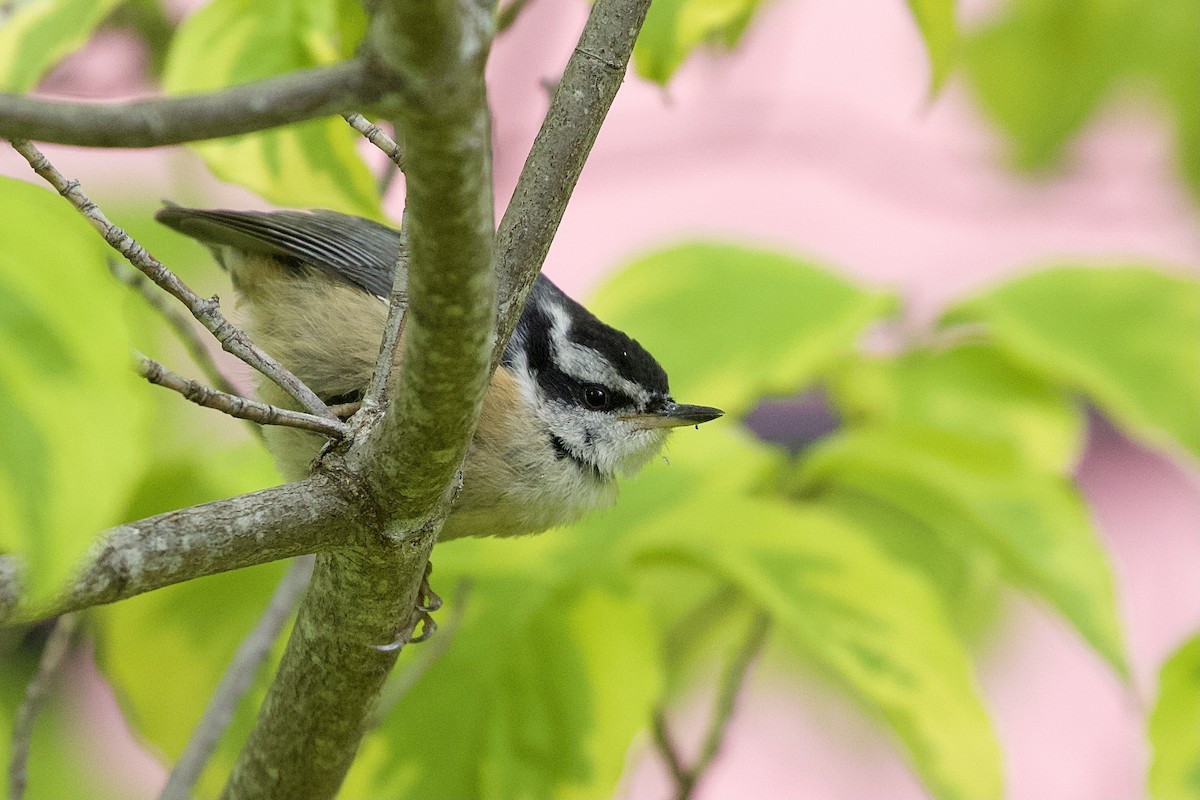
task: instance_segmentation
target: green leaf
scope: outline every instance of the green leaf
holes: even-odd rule
[[[611,795],[623,768],[626,753],[635,733],[644,727],[662,682],[647,609],[627,596],[596,585],[562,584],[559,570],[548,568],[540,557],[521,564],[509,558],[502,545],[516,544],[519,550],[544,551],[552,542],[525,547],[523,542],[456,543],[435,553],[438,580],[452,583],[466,564],[471,587],[465,608],[466,617],[449,648],[402,698],[377,733],[369,737],[341,792],[347,797],[446,798],[501,797],[601,797]],[[482,557],[455,559],[461,547]],[[488,553],[500,555],[498,561],[489,563]]]
[[[918,772],[938,798],[974,798],[1000,797],[999,749],[976,689],[967,655],[931,586],[915,573],[886,558],[852,522],[825,509],[795,505],[738,491],[722,492],[718,461],[703,458],[712,444],[693,436],[673,459],[687,468],[671,470],[670,480],[687,482],[695,487],[687,502],[655,517],[619,543],[636,569],[645,570],[688,564],[734,585],[759,607],[770,613],[774,622],[865,705],[882,716],[903,741]],[[726,438],[715,456],[736,464],[758,460]],[[711,475],[706,482],[693,469]]]
[[[1058,160],[1065,145],[1097,110],[1100,102],[1127,60],[1125,55],[1136,39],[1138,4],[1135,0],[1087,0],[1071,3],[1018,2],[1008,4],[1001,16],[967,40],[966,66],[985,110],[1014,142],[1017,164],[1025,168],[1045,168]]]
[[[955,5],[953,0],[908,0],[908,4],[922,35],[930,59],[932,78],[932,89],[935,93],[941,86],[955,64],[958,31],[955,19]]]
[[[0,179],[0,242],[0,342],[0,437],[6,456],[0,464],[0,546],[26,557],[30,592],[36,600],[60,586],[100,530],[114,524],[145,461],[148,389],[130,370],[130,337],[122,312],[126,291],[107,273],[105,241],[63,200],[50,192],[10,179]]]
[[[942,604],[963,641],[973,645],[988,633],[1001,608],[1002,593],[1005,588],[1003,569],[997,557],[989,548],[938,535],[920,518],[876,496],[847,487],[822,487],[817,505],[849,521],[891,559],[916,571],[941,595]]]
[[[64,58],[78,49],[88,40],[95,29],[118,4],[121,0],[35,0],[19,6],[6,21],[0,24],[0,92],[23,93],[34,88],[44,75]]]
[[[1046,168],[1060,160],[1068,143],[1096,114],[1105,99],[1121,88],[1154,92],[1176,119],[1181,167],[1194,192],[1200,192],[1200,38],[1200,6],[1192,0],[1078,0],[1074,2],[1025,2],[1009,2],[993,20],[966,40],[965,59],[969,74],[985,110],[1012,140],[1018,165],[1027,168]]]
[[[1086,508],[1069,480],[1058,475],[1033,471],[1009,447],[925,428],[899,427],[861,430],[832,437],[810,451],[799,467],[795,487],[804,495],[818,494],[827,487],[847,488],[873,496],[913,516],[946,541],[990,549],[1017,581],[1049,600],[1123,676],[1126,670],[1112,575],[1104,551],[1092,529]]]
[[[678,246],[647,256],[622,271],[596,294],[589,306],[600,317],[641,341],[671,371],[673,393],[680,401],[718,406],[733,414],[749,411],[765,394],[793,393],[850,350],[866,325],[891,311],[894,301],[890,296],[867,292],[825,270],[786,255],[727,244],[699,243]]]
[[[1159,675],[1159,695],[1149,720],[1148,734],[1153,753],[1148,780],[1150,794],[1157,800],[1194,800],[1200,797],[1200,635],[1183,644],[1163,665]]]
[[[1115,268],[1062,267],[1041,271],[1013,281],[949,310],[943,323],[983,322],[995,344],[1019,363],[1041,372],[1048,380],[1085,394],[1129,434],[1147,444],[1170,449],[1183,446],[1193,457],[1200,457],[1200,330],[1200,281],[1134,266]]]
[[[708,42],[722,43],[726,48],[734,48],[762,0],[654,0],[635,45],[633,57],[636,73],[663,86],[697,47]]]
[[[173,40],[164,75],[164,87],[172,94],[208,91],[337,61],[351,53],[366,26],[360,6],[337,0],[216,0],[186,19]],[[358,153],[359,135],[337,116],[255,133],[191,145],[217,177],[250,188],[276,204],[297,207],[322,207],[373,218],[382,216],[374,180]]]
[[[844,420],[854,428],[899,423],[926,425],[951,433],[1011,445],[1038,470],[1071,474],[1082,452],[1087,424],[1081,410],[1064,392],[1041,375],[1017,365],[993,344],[964,344],[940,350],[912,350],[893,358],[861,357],[847,362],[844,368],[834,373],[827,387]]]

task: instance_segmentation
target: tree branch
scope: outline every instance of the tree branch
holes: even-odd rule
[[[34,724],[53,682],[60,671],[73,644],[80,620],[76,614],[67,614],[57,619],[43,648],[36,672],[26,687],[24,699],[17,712],[12,735],[12,745],[9,761],[9,800],[23,800],[27,783],[27,766],[32,742]]]
[[[192,733],[182,755],[172,770],[166,785],[159,796],[159,800],[189,800],[195,785],[229,725],[242,699],[253,684],[254,678],[267,658],[296,605],[305,592],[313,572],[314,560],[310,555],[295,560],[276,588],[265,611],[253,629],[241,642],[200,721]]]
[[[720,749],[738,697],[742,689],[750,665],[764,646],[770,627],[770,616],[761,611],[752,618],[746,637],[727,666],[718,685],[711,719],[696,759],[691,766],[686,766],[669,733],[665,710],[661,706],[654,711],[653,732],[656,743],[676,783],[675,800],[691,800],[697,784],[711,765]]]
[[[242,750],[223,794],[224,798],[327,798],[336,793],[359,745],[385,677],[415,625],[414,604],[434,540],[448,511],[451,489],[471,438],[488,379],[495,303],[491,265],[493,230],[489,123],[483,77],[491,19],[489,9],[449,0],[399,0],[381,5],[369,33],[373,54],[398,77],[403,110],[398,121],[406,152],[406,224],[410,246],[404,365],[395,397],[366,436],[345,454],[346,467],[370,482],[388,520],[376,545],[320,555],[312,585],[302,604],[278,674],[267,695],[256,726]]]
[[[336,64],[308,69],[205,94],[104,105],[50,101],[9,94],[0,94],[0,137],[88,147],[139,148],[162,146],[243,134],[341,112],[370,103],[380,96],[380,85],[370,75],[363,61],[355,59]]]
[[[36,620],[115,601],[204,576],[306,554],[363,543],[368,537],[369,523],[380,524],[363,509],[373,508],[355,483],[338,474],[326,472],[298,482],[151,517],[104,531],[85,556],[79,572],[64,594],[38,607],[20,607],[19,571],[12,556],[0,557],[0,572],[9,578],[0,582],[0,608],[10,610],[4,624]]]
[[[373,374],[363,396],[362,406],[373,410],[387,404],[391,373],[396,365],[399,345],[404,330],[408,301],[408,264],[410,259],[407,225],[402,221],[400,229],[400,247],[393,275],[393,284],[389,297],[389,312]],[[387,155],[392,168],[388,174],[394,175],[403,170],[403,152],[401,146],[378,126],[372,124],[359,114],[346,114],[344,118],[372,144]],[[381,192],[386,191],[386,187],[381,187]]]
[[[233,326],[225,319],[215,298],[201,298],[122,229],[111,222],[100,209],[82,190],[78,181],[66,179],[31,142],[13,139],[10,143],[28,162],[35,172],[49,183],[82,214],[101,234],[107,243],[156,284],[184,304],[192,314],[221,344],[223,348],[271,379],[312,414],[327,418],[337,425],[344,426],[312,391],[281,364],[256,345],[241,331]]]
[[[572,193],[604,119],[623,80],[636,41],[651,0],[598,0],[594,5],[575,50],[569,60],[544,121],[524,165],[497,234],[495,256],[499,303],[498,346],[492,362],[498,363],[505,343],[512,334],[545,258]]]
[[[335,440],[342,438],[348,429],[343,423],[334,424],[326,418],[282,408],[234,394],[218,391],[177,374],[157,362],[137,353],[136,370],[139,375],[151,383],[173,390],[197,405],[221,411],[231,416],[264,425],[275,425],[313,431]]]
[[[137,293],[153,309],[158,313],[175,333],[182,344],[216,389],[229,394],[238,394],[234,384],[221,370],[213,358],[202,337],[189,316],[181,312],[178,306],[171,302],[166,295],[153,286],[143,274],[115,257],[111,257],[106,260],[110,271],[115,278]]]

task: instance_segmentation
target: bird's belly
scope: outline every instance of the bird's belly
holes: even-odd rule
[[[476,536],[511,536],[537,533],[576,521],[590,511],[610,507],[617,500],[616,480],[602,478],[573,464],[556,461],[548,469],[535,471],[509,461],[509,469],[481,468],[469,456],[464,473],[463,488],[440,535],[439,540]]]

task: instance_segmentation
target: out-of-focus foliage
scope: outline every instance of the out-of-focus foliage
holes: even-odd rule
[[[969,75],[985,109],[1012,141],[1017,165],[1038,170],[1058,163],[1073,136],[1121,89],[1146,89],[1174,117],[1181,170],[1195,192],[1200,192],[1200,4],[1192,0],[1009,0],[998,16],[966,39],[965,60]]]
[[[1149,774],[1150,795],[1157,800],[1194,800],[1200,797],[1200,634],[1184,644],[1163,664],[1159,676],[1158,699],[1150,717],[1148,734],[1153,753]]]
[[[96,531],[117,522],[131,485],[144,467],[148,402],[145,389],[129,368],[131,340],[124,312],[129,296],[107,273],[107,246],[86,221],[56,194],[20,181],[0,179],[0,282],[0,424],[4,455],[0,463],[0,548],[23,555],[31,599],[40,599],[59,586],[93,539]]]
[[[955,64],[958,46],[958,29],[955,17],[955,0],[908,0],[908,4],[923,37],[931,64],[932,90],[936,91],[950,73]]]
[[[366,19],[360,3],[349,0],[215,0],[189,17],[177,31],[169,52],[164,77],[166,91],[176,94],[209,91],[273,76],[293,70],[333,63],[352,54],[365,30]],[[218,177],[254,190],[277,204],[295,207],[321,207],[379,219],[381,211],[374,181],[356,149],[360,136],[341,119],[333,116],[256,133],[191,145]]]
[[[895,307],[894,298],[858,288],[816,265],[782,254],[721,244],[693,244],[651,255],[631,266],[622,280],[609,283],[589,301],[589,308],[618,329],[637,330],[637,338],[663,363],[671,365],[671,387],[674,395],[689,402],[709,402],[718,396],[727,412],[746,412],[764,395],[784,393],[806,382],[836,359],[848,353],[865,325]],[[746,354],[761,351],[772,357],[749,360]],[[703,309],[705,324],[697,325],[697,309]],[[712,287],[722,287],[718,303]],[[744,280],[750,272],[760,284]],[[769,294],[761,291],[763,285],[773,287]]]
[[[85,43],[96,28],[120,2],[120,0],[42,0],[19,5],[8,20],[0,20],[0,91],[19,93],[31,90],[49,69]]]
[[[1088,396],[1133,436],[1157,447],[1184,446],[1195,457],[1200,457],[1200,350],[1200,288],[1194,280],[1137,267],[1090,269],[1075,266],[1050,269],[1014,281],[948,311],[944,323],[982,322],[999,348],[1046,379]]]
[[[666,84],[675,72],[699,45],[712,43],[731,48],[737,44],[762,0],[656,0],[651,5],[634,50],[634,65],[638,75],[661,84]]]
[[[710,45],[731,49],[738,43],[764,0],[655,0],[650,8],[634,51],[634,68],[639,75],[664,86],[693,52],[701,46]],[[907,0],[930,57],[932,89],[936,92],[955,64],[958,39],[953,0]]]
[[[1146,444],[1192,459],[1200,452],[1200,285],[1147,267],[1061,267],[1030,275],[958,303],[924,344],[891,355],[865,354],[857,345],[865,329],[894,311],[895,301],[797,257],[726,244],[695,243],[648,255],[616,278],[589,304],[601,317],[636,336],[669,367],[676,397],[726,408],[726,420],[676,434],[668,456],[625,485],[619,505],[564,531],[516,541],[456,541],[435,550],[435,585],[462,611],[447,652],[430,665],[418,648],[405,649],[395,686],[410,684],[366,741],[345,785],[344,797],[596,797],[610,795],[653,708],[693,689],[751,614],[766,614],[774,636],[887,725],[932,793],[941,799],[1001,797],[1001,750],[976,687],[970,650],[1005,586],[1014,585],[1045,601],[1120,673],[1126,668],[1112,575],[1073,480],[1091,401]],[[0,339],[0,391],[0,437],[11,456],[0,470],[0,544],[22,554],[39,593],[56,587],[97,530],[116,522],[262,487],[276,478],[261,451],[248,452],[239,422],[198,430],[199,410],[133,381],[125,369],[130,343],[150,351],[160,329],[103,275],[105,252],[98,238],[58,197],[10,182],[0,184]],[[1018,140],[1022,164],[1046,165],[1119,82],[1139,74],[1173,104],[1184,144],[1200,139],[1196,82],[1197,5],[1191,0],[1092,0],[1066,4],[1019,0],[971,42],[968,62],[987,107]],[[94,611],[98,662],[114,685],[136,731],[168,761],[177,757],[241,636],[251,627],[284,565],[270,565],[167,589]],[[185,21],[173,42],[165,82],[175,92],[201,91],[334,61],[352,52],[364,29],[356,0],[216,0]],[[328,207],[378,217],[379,205],[350,128],[335,118],[196,146],[214,172],[286,205]],[[656,0],[637,51],[637,71],[662,83],[704,42],[737,43],[760,0]],[[1167,664],[1149,736],[1156,750],[1150,785],[1158,797],[1196,796],[1196,641]],[[65,0],[27,7],[15,17],[18,59],[0,60],[0,78],[25,89],[100,19]],[[791,457],[738,423],[764,398],[820,388],[842,420],[842,429]],[[70,754],[67,714],[50,713],[38,731],[34,794],[73,796],[86,781]],[[909,0],[931,56],[935,87],[956,57],[952,2]],[[196,793],[215,796],[262,698],[270,670],[263,669]],[[32,665],[26,651],[15,651],[0,680],[0,721],[8,723]],[[1200,171],[1200,147],[1184,148],[1193,179]]]

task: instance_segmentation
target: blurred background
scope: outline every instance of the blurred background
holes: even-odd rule
[[[551,251],[545,271],[570,294],[584,300],[603,277],[651,249],[685,239],[721,239],[777,248],[810,258],[860,284],[898,292],[905,304],[898,322],[872,335],[871,346],[887,351],[922,335],[945,304],[1007,277],[1062,260],[1147,262],[1200,278],[1200,191],[1187,179],[1188,158],[1195,164],[1200,96],[1188,107],[1156,91],[1145,72],[1122,73],[1091,48],[1125,46],[1093,39],[1050,47],[1014,35],[1013,15],[1038,3],[960,2],[959,21],[969,34],[960,66],[933,92],[927,52],[908,6],[899,0],[775,0],[763,3],[733,52],[706,49],[691,56],[664,88],[631,73],[605,123]],[[1127,685],[1059,618],[1026,596],[1008,595],[999,621],[977,646],[979,680],[1003,747],[1007,796],[1019,800],[1133,800],[1143,796],[1148,755],[1143,725],[1163,659],[1200,627],[1200,476],[1194,464],[1171,460],[1128,441],[1099,415],[1093,415],[1078,476],[1115,570],[1132,674]],[[842,696],[779,673],[770,657],[758,661],[723,750],[696,797],[878,799],[927,797],[889,737]],[[501,207],[510,193],[548,102],[547,86],[556,80],[588,11],[585,2],[533,0],[494,48],[488,72],[494,116],[496,194]],[[200,206],[267,207],[255,194],[215,182],[193,156],[179,149],[107,152],[48,146],[44,148],[62,172],[76,178],[121,223],[117,209],[145,209],[162,197]],[[64,708],[83,723],[81,737],[114,769],[113,784],[126,797],[152,797],[165,775],[156,760],[138,750],[102,680],[84,659],[74,665]],[[156,92],[146,76],[149,55],[133,36],[112,27],[59,67],[38,89],[42,95],[113,100]],[[634,748],[618,797],[659,799],[670,792],[666,771],[643,742]],[[681,739],[698,738],[709,702],[700,695],[677,716]],[[1020,94],[1021,67],[1062,78]],[[0,172],[29,180],[25,162],[3,148]],[[1011,93],[988,71],[1001,55],[1013,69]],[[404,197],[401,180],[389,192],[384,208],[398,221]],[[216,270],[194,278],[204,291],[220,290]],[[762,427],[809,423],[804,417],[768,418]],[[198,4],[169,3],[169,16],[175,20]],[[706,308],[694,308],[695,325],[705,325]]]

